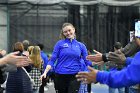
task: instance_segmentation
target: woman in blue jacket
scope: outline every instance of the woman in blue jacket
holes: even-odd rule
[[[87,52],[86,46],[82,43],[77,41],[75,37],[76,37],[75,33],[75,29],[73,25],[70,23],[64,23],[62,27],[62,29],[60,35],[61,40],[58,41],[55,46],[53,51],[52,56],[44,72],[41,77],[41,79],[46,77],[46,73],[52,68],[56,60],[57,60],[57,62],[55,68],[55,89],[57,93],[78,93],[79,88],[80,84],[81,83],[77,81],[75,76],[80,70],[81,72],[81,55],[87,66],[88,64],[88,60],[86,60]]]
[[[139,75],[140,69],[140,51],[133,57],[135,58],[129,58],[131,57],[126,58],[126,63],[128,66],[120,71],[107,72],[105,71],[99,71],[89,67],[89,70],[92,72],[87,73],[89,72],[79,72],[76,76],[79,82],[80,81],[85,81],[85,83],[98,82],[102,83],[103,84],[107,84],[108,86],[116,88],[128,86],[135,85],[140,83],[140,73]],[[140,48],[140,33],[139,36],[137,36],[135,40],[136,40],[136,42],[139,46]]]

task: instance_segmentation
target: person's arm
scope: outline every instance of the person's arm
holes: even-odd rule
[[[140,73],[139,75],[140,69],[140,61],[139,63],[140,57],[140,52],[138,52],[133,59],[130,65],[129,65],[125,68],[119,71],[113,71],[109,72],[105,71],[101,71],[94,69],[90,67],[88,67],[90,71],[91,72],[79,72],[76,76],[78,81],[82,81],[86,83],[99,82],[103,84],[107,84],[108,86],[116,88],[129,86],[134,85],[140,83]]]
[[[110,86],[111,87],[116,87],[116,88],[120,87],[124,87],[134,85],[140,83],[140,73],[139,75],[140,69],[140,61],[139,63],[140,57],[140,52],[138,52],[134,58],[131,63],[128,67],[123,69],[124,70],[119,71],[107,72],[103,71],[99,71],[97,74],[96,81],[102,83],[102,84],[106,84]]]
[[[125,65],[126,63],[126,66],[130,65],[133,59],[132,57],[127,57],[126,60]]]
[[[0,50],[0,58],[1,58],[6,55],[6,50]]]
[[[3,71],[10,72],[16,72],[17,70],[17,66],[13,64],[6,64],[2,67]]]
[[[45,70],[46,67],[48,63],[48,58],[46,54],[42,51],[41,54],[41,56],[43,60],[43,69]]]
[[[0,58],[0,65],[8,64],[7,63],[7,62],[6,58]]]
[[[88,55],[86,47],[84,44],[80,43],[81,48],[80,46],[81,50],[81,54],[83,59],[87,66],[90,65],[88,66],[92,66],[92,62],[86,59],[87,55]]]
[[[52,55],[50,59],[50,60],[47,65],[50,65],[52,68],[54,64],[59,55],[60,50],[59,49],[59,43],[58,41],[54,47],[54,51],[53,49]]]
[[[103,54],[95,50],[93,50],[95,54],[93,55],[89,55],[85,58],[88,60],[96,62],[100,62],[104,60],[103,58]],[[106,57],[106,56],[105,55],[105,57]]]
[[[41,76],[41,80],[44,78],[46,78],[46,75],[52,67],[53,67],[54,63],[58,57],[59,51],[59,42],[57,42],[54,48],[50,61],[48,63],[44,72]]]
[[[125,65],[126,59],[125,55],[120,51],[116,52],[118,53],[114,52],[109,52],[108,58],[108,62],[109,61],[116,64],[121,65]]]
[[[117,54],[120,52],[107,53],[103,53],[105,54],[99,53],[100,52],[94,50],[94,52],[97,54],[93,55],[89,55],[88,54],[87,59],[91,60],[95,62],[99,62],[102,61],[106,62],[110,60],[114,60],[111,62],[116,62],[114,63],[121,62],[119,63],[123,62],[122,58],[121,60],[119,55],[121,54]],[[127,44],[124,48],[120,49],[120,50],[126,57],[134,55],[134,54],[140,50],[140,48],[136,43],[134,40],[133,41]],[[117,59],[117,62],[114,61]],[[115,54],[115,58],[114,56]],[[119,56],[116,56],[117,55]]]
[[[121,52],[127,57],[134,55],[135,53],[138,52],[140,49],[140,47],[136,44],[135,40],[132,41],[132,42],[128,43],[124,48],[120,49]],[[102,55],[102,59],[104,62],[110,61],[110,60],[114,60],[112,62],[118,63],[117,62],[120,62],[120,63],[124,61],[122,59],[120,59],[120,54],[119,54],[119,51],[116,52],[113,52],[113,53],[105,53]],[[116,55],[118,55],[117,57]],[[114,55],[115,55],[115,58]],[[117,60],[115,61],[115,60]],[[117,62],[116,61],[117,61]]]
[[[47,74],[50,70],[52,67],[51,65],[47,65],[45,70],[44,73],[45,74]]]
[[[128,43],[125,47],[120,50],[121,52],[125,54],[126,57],[132,56],[133,55],[139,51],[140,49],[140,48],[136,43],[134,39],[132,42]]]
[[[29,65],[30,61],[27,57],[21,56],[15,56],[20,52],[12,52],[14,53],[10,53],[5,56],[2,58],[0,58],[0,65],[9,64],[14,64],[19,67],[24,66],[25,66]]]

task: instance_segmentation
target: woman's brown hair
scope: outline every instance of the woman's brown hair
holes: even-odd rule
[[[23,44],[20,42],[16,42],[13,46],[13,51],[18,51],[23,52],[24,48]]]

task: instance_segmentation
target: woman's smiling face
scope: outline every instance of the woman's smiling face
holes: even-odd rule
[[[75,28],[69,25],[67,26],[66,26],[61,30],[63,30],[63,34],[66,38],[70,39],[74,39],[75,35]]]

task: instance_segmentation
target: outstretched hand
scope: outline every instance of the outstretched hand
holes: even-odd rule
[[[114,62],[116,64],[125,64],[126,57],[125,56],[121,51],[116,51],[118,52],[110,52],[108,58],[108,59],[110,62]]]
[[[42,79],[46,78],[47,73],[48,73],[51,68],[51,65],[47,65],[45,70],[43,74],[41,75],[40,80],[44,80]]]
[[[43,73],[40,78],[41,82],[45,77],[46,79],[46,73]]]
[[[96,81],[96,75],[98,71],[99,70],[93,69],[93,68],[88,66],[88,68],[90,72],[80,72],[76,75],[77,81],[82,81],[84,83],[88,84],[93,82],[94,84]]]
[[[27,66],[29,65],[30,61],[26,56],[18,56],[16,55],[20,52],[12,52],[14,53],[7,54],[7,55],[3,57],[3,61],[4,61],[9,64],[14,64],[18,67]]]
[[[102,53],[99,52],[95,50],[93,50],[95,53],[95,55],[89,55],[86,57],[88,61],[89,60],[96,62],[99,62],[103,60],[102,57]]]

